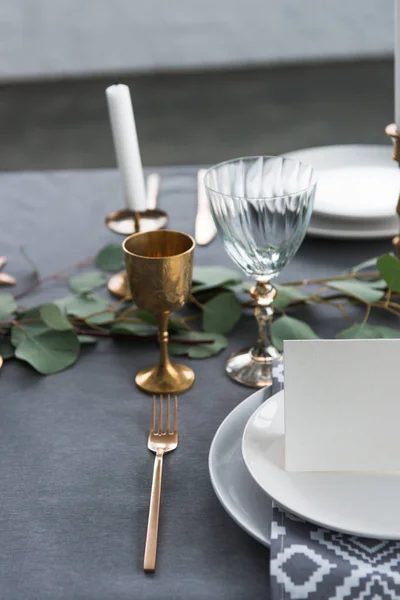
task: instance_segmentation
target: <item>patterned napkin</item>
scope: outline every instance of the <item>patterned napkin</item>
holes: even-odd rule
[[[307,522],[284,511],[274,504],[271,526],[271,544],[270,561],[271,595],[273,600],[301,599],[318,600],[398,600],[400,596],[400,542],[379,540],[352,536],[329,530]],[[284,378],[283,362],[275,364],[273,368],[274,383],[272,394],[283,388]]]

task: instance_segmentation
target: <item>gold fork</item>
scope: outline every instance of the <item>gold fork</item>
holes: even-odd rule
[[[163,425],[163,395],[159,395],[159,402],[157,402],[156,396],[153,394],[151,425],[148,441],[148,448],[156,454],[154,465],[147,532],[144,559],[144,571],[149,572],[155,572],[160,502],[163,459],[164,454],[173,451],[178,446],[178,424],[177,409],[178,403],[177,396],[174,396],[173,405],[173,422],[171,430],[171,396],[167,395],[166,402],[167,406],[165,423]],[[159,403],[158,418],[156,418],[157,408]]]

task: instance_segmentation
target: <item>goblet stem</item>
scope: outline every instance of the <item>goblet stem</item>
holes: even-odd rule
[[[174,393],[178,394],[185,391],[191,387],[195,379],[194,371],[185,365],[171,363],[168,350],[168,343],[169,339],[168,328],[168,321],[170,312],[156,314],[159,332],[160,356],[158,364],[142,369],[136,376],[135,380],[138,386],[142,389],[153,394]]]
[[[273,301],[276,295],[276,290],[269,282],[257,281],[255,287],[251,288],[250,293],[252,297],[256,302],[255,315],[258,325],[258,339],[251,351],[253,358],[257,361],[266,362],[270,362],[272,358],[276,358],[280,356],[279,351],[272,345],[271,328],[272,320],[274,313],[272,306]]]
[[[159,332],[160,354],[160,358],[159,367],[160,371],[164,371],[168,369],[171,365],[168,350],[168,342],[169,338],[168,329],[169,312],[162,313],[157,315],[157,319]]]

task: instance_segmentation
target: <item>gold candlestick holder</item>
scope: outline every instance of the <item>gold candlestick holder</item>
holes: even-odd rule
[[[105,224],[112,232],[117,233],[126,237],[141,232],[139,233],[162,229],[168,224],[168,217],[167,213],[161,210],[155,208],[141,212],[137,212],[127,209],[123,209],[110,213],[105,219]],[[108,288],[111,294],[118,298],[130,298],[130,292],[126,271],[121,271],[110,278],[108,284]]]
[[[391,123],[386,127],[385,131],[387,135],[391,137],[393,144],[393,152],[392,156],[395,161],[400,165],[400,132],[397,128],[396,123]],[[395,249],[396,254],[400,256],[400,234],[393,237],[392,243]],[[400,194],[399,197],[396,210],[400,221]]]
[[[16,284],[16,279],[12,276],[6,273],[0,273],[0,286],[15,286]],[[6,256],[0,256],[0,271],[1,271],[3,267],[7,264],[8,260]]]

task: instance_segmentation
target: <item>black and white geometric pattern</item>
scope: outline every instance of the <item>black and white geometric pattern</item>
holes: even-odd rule
[[[355,537],[326,529],[306,522],[285,512],[274,505],[271,529],[271,561],[270,566],[272,599],[277,600],[292,599],[325,600],[398,600],[400,596],[400,542]]]
[[[400,541],[386,541],[357,537],[329,530],[305,521],[286,512],[274,504],[271,526],[270,575],[271,581],[271,596],[273,600],[400,600]],[[273,394],[283,388],[284,378],[284,367],[282,362],[275,362],[273,369]]]

